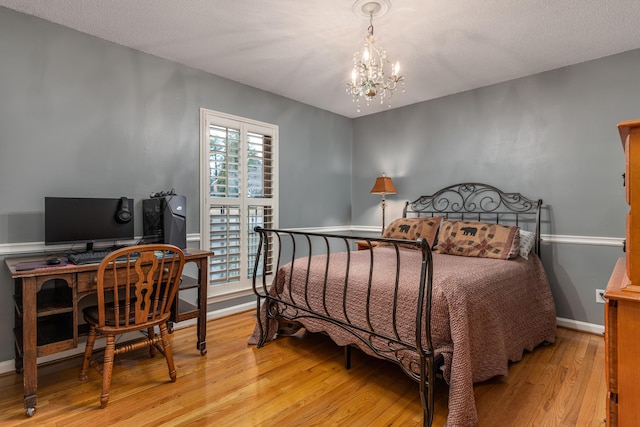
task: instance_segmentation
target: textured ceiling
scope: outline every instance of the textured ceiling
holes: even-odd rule
[[[98,37],[349,117],[357,117],[388,109],[386,105],[375,104],[357,111],[350,97],[345,92],[345,84],[350,78],[353,53],[361,49],[369,20],[356,15],[352,9],[354,0],[1,0],[0,5],[45,19]],[[606,56],[640,47],[640,0],[392,0],[392,6],[385,15],[373,20],[378,44],[387,49],[389,59],[399,61],[406,80],[406,93],[395,93],[390,103],[394,108]]]

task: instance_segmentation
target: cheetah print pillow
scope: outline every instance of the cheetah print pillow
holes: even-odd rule
[[[519,234],[520,240],[520,244],[519,253],[523,258],[528,259],[529,254],[535,245],[536,237],[535,233],[521,229]]]

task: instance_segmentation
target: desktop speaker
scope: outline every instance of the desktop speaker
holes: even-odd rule
[[[186,249],[186,197],[178,195],[165,195],[143,200],[143,231],[144,235],[143,240],[146,243],[165,243],[174,245],[182,249]]]

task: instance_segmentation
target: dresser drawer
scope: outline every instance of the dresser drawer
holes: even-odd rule
[[[631,180],[630,171],[630,137],[628,134],[624,141],[625,161],[625,172],[624,176],[625,196],[627,204],[631,206],[630,189],[630,178]]]
[[[627,277],[632,277],[632,257],[636,254],[634,246],[634,239],[631,238],[631,212],[629,211],[626,217],[626,237],[624,250],[626,253],[626,273]]]

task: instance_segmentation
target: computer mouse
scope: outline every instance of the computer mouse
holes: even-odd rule
[[[49,265],[56,265],[60,264],[61,260],[58,258],[57,258],[53,257],[55,258],[50,258],[46,259],[46,264]]]

